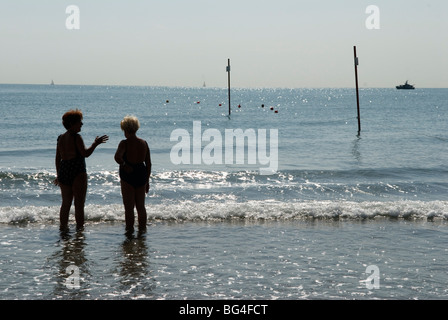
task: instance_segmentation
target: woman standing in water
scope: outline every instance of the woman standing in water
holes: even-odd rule
[[[145,195],[149,190],[149,181],[152,165],[151,163],[150,150],[146,141],[136,136],[136,133],[140,126],[139,120],[133,116],[126,116],[121,122],[121,127],[127,139],[120,142],[115,155],[115,160],[120,166],[119,170],[121,182],[121,190],[125,212],[126,232],[131,233],[134,229],[134,207],[137,208],[139,231],[144,232],[146,229],[147,217],[145,205]]]
[[[87,190],[87,178],[85,158],[90,156],[99,144],[104,143],[108,140],[108,136],[104,135],[100,137],[96,137],[94,143],[88,148],[85,147],[83,140],[79,133],[81,131],[83,115],[81,111],[77,109],[68,111],[63,115],[62,120],[63,125],[67,131],[59,136],[58,138],[55,162],[57,173],[57,179],[53,182],[61,188],[62,204],[60,210],[60,230],[64,231],[68,229],[69,212],[71,207],[72,202],[74,199],[76,225],[78,230],[82,229],[84,225],[84,208]]]

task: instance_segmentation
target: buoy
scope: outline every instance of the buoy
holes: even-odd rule
[[[219,106],[222,106],[222,104],[219,104]]]
[[[270,107],[270,110],[274,110],[274,108],[272,107]]]
[[[278,110],[275,110],[275,113],[278,113]]]
[[[200,101],[197,101],[197,104],[200,104]]]
[[[238,105],[238,108],[241,108],[241,105]]]
[[[264,104],[262,104],[261,107],[264,108]]]
[[[169,103],[169,100],[166,100],[166,103]]]

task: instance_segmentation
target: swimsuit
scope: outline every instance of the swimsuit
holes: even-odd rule
[[[82,173],[86,173],[86,167],[85,158],[81,156],[76,146],[76,135],[75,137],[75,144],[76,152],[77,156],[75,158],[68,160],[61,160],[58,172],[57,171],[58,181],[63,184],[71,186],[78,174]],[[59,136],[58,139],[59,141]]]
[[[147,178],[147,169],[145,163],[141,163],[133,164],[126,162],[126,169],[121,166],[120,167],[119,172],[121,180],[126,182],[130,184],[135,188],[137,188],[146,185],[148,179]]]
[[[121,180],[126,182],[136,188],[146,185],[148,181],[148,174],[146,165],[142,161],[142,163],[133,164],[126,161],[126,154],[124,154],[123,159],[127,165],[125,169],[124,166],[120,166],[119,173]]]

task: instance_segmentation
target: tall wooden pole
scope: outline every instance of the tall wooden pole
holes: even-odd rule
[[[228,109],[229,117],[231,114],[231,105],[230,90],[231,86],[230,85],[230,59],[228,59],[228,65],[226,69],[226,70],[228,74]]]
[[[359,97],[358,76],[357,68],[359,63],[356,51],[356,46],[354,46],[354,58],[355,72],[356,90],[357,105],[358,123],[358,135],[360,134],[361,128],[360,116]]]

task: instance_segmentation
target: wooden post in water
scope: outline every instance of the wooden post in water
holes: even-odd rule
[[[226,70],[228,74],[228,114],[230,117],[231,113],[231,106],[230,89],[230,59],[228,59],[228,64]]]
[[[358,79],[358,75],[357,68],[359,63],[356,51],[356,46],[354,46],[354,57],[355,73],[356,91],[357,105],[358,123],[358,135],[360,134],[361,128],[360,116],[359,97]]]

